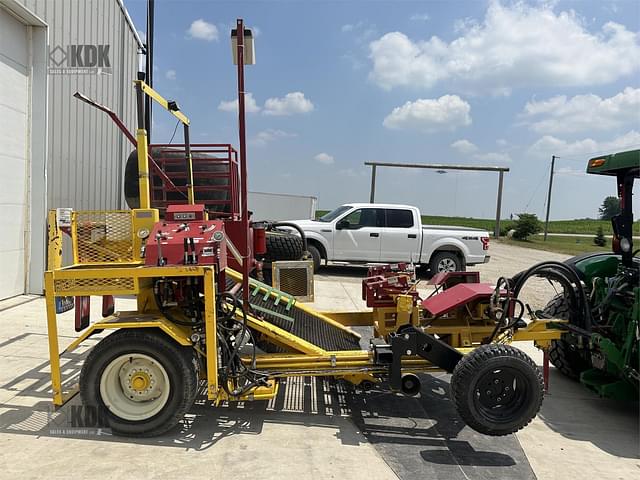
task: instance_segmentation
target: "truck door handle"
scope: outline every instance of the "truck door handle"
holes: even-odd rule
[[[408,238],[413,239],[417,238],[417,234],[408,234]]]
[[[370,233],[370,237],[379,237],[379,233]]]

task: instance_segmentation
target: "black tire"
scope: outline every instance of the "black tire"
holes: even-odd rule
[[[152,437],[165,433],[177,424],[194,403],[198,385],[197,362],[191,348],[183,347],[159,331],[148,329],[125,329],[115,332],[99,342],[91,351],[83,365],[80,377],[80,392],[83,404],[97,409],[114,433],[126,436]],[[169,394],[161,409],[154,415],[142,420],[128,420],[115,413],[105,402],[101,393],[101,381],[106,369],[122,355],[139,354],[151,358],[164,368],[169,382]],[[126,396],[125,390],[121,387],[121,392]],[[132,362],[134,357],[128,361]]]
[[[289,232],[277,231],[266,231],[266,248],[267,252],[262,256],[262,260],[266,262],[295,260],[301,260],[304,248],[302,239],[298,236]]]
[[[429,265],[430,272],[434,275],[443,271],[464,271],[465,267],[464,264],[459,255],[453,252],[445,251],[437,252],[432,255]]]
[[[451,390],[454,403],[459,414],[466,424],[478,432],[493,436],[501,436],[516,432],[528,424],[538,414],[543,398],[543,378],[538,368],[528,355],[513,346],[501,344],[491,344],[480,346],[462,358],[455,368],[451,380]]]
[[[571,379],[578,380],[582,372],[591,368],[591,364],[588,351],[580,348],[576,345],[572,343],[566,338],[552,341],[549,351],[549,358],[551,363],[563,374]],[[543,310],[544,316],[549,318],[570,319],[569,306],[566,298],[562,295],[557,295],[547,304]]]
[[[321,254],[319,250],[316,246],[312,245],[308,245],[307,250],[311,256],[313,263],[314,272],[318,272],[321,268],[322,258]]]

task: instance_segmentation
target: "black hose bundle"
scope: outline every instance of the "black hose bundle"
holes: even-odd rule
[[[563,263],[555,261],[547,261],[535,265],[524,271],[517,274],[508,281],[512,289],[514,298],[517,298],[525,284],[530,278],[534,277],[544,278],[550,281],[553,280],[561,284],[569,306],[570,314],[570,324],[583,331],[581,333],[590,334],[594,322],[587,295],[577,274],[571,267]]]
[[[221,363],[221,384],[226,393],[231,397],[237,397],[243,394],[253,387],[267,384],[265,375],[255,370],[256,360],[256,347],[252,332],[247,326],[247,315],[241,300],[230,292],[225,292],[218,296],[217,340],[220,347]],[[250,368],[241,360],[240,351],[244,344],[252,344]],[[242,321],[235,318],[239,309],[242,315]]]

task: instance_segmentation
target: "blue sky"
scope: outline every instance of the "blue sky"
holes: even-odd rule
[[[558,155],[551,213],[551,219],[594,217],[603,198],[616,192],[611,178],[583,175],[590,154],[640,146],[640,3],[636,1],[559,1],[553,2],[437,1],[305,1],[216,2],[156,0],[155,86],[164,96],[178,101],[183,111],[192,119],[192,142],[237,143],[236,78],[231,59],[229,33],[238,16],[256,30],[256,64],[246,68],[247,103],[253,111],[247,115],[249,186],[255,191],[317,195],[321,209],[352,201],[368,201],[370,170],[362,164],[371,161],[498,165],[512,169],[506,176],[502,216],[527,211],[543,217],[551,154]],[[415,204],[426,214],[489,217],[495,216],[496,173],[439,173],[427,170],[378,169],[377,201]],[[175,123],[160,111],[155,116],[154,142],[169,140]],[[138,30],[145,31],[146,1],[124,0]]]

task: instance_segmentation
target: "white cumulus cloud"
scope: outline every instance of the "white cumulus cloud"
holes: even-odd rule
[[[457,152],[465,155],[473,153],[479,150],[477,146],[471,142],[465,139],[460,139],[450,144],[450,147],[457,151]]]
[[[485,153],[477,153],[473,155],[473,158],[480,161],[491,163],[507,163],[513,161],[508,153],[498,152],[487,152]]]
[[[165,76],[168,80],[176,80],[176,71],[172,69],[166,71]]]
[[[612,139],[603,141],[597,141],[591,138],[587,138],[570,142],[551,135],[545,135],[529,147],[528,152],[534,156],[541,158],[550,158],[551,155],[566,156],[574,156],[585,155],[585,163],[587,159],[586,156],[595,155],[599,153],[614,153],[635,146],[640,145],[640,131],[632,130],[625,134],[617,136]]]
[[[334,158],[333,156],[323,152],[314,156],[314,160],[324,164],[329,165],[334,163]]]
[[[258,133],[252,141],[253,144],[259,146],[264,146],[271,142],[281,138],[286,138],[295,137],[297,134],[290,133],[282,130],[276,129],[266,129]]]
[[[207,41],[218,41],[219,35],[218,28],[213,24],[208,22],[203,19],[194,20],[187,31],[188,36],[191,38],[199,39]]]
[[[411,21],[427,21],[431,18],[430,17],[428,14],[424,13],[417,13],[410,16],[410,18]]]
[[[471,91],[489,91],[495,94],[508,94],[514,88],[525,86],[577,86],[606,84],[637,71],[640,67],[640,45],[639,36],[622,25],[614,22],[607,22],[597,31],[590,31],[583,20],[573,11],[554,12],[554,5],[545,2],[534,6],[521,2],[503,5],[498,1],[491,1],[484,19],[480,22],[467,19],[459,24],[459,36],[450,42],[434,36],[426,40],[413,40],[401,32],[390,32],[369,44],[370,55],[373,65],[370,78],[384,89],[406,86],[428,88],[443,82]]]
[[[445,95],[437,99],[418,99],[412,102],[407,102],[402,106],[394,108],[390,114],[384,119],[383,124],[387,129],[415,129],[428,132],[433,132],[441,130],[453,130],[461,126],[466,126],[472,123],[469,104],[456,95]]]
[[[245,95],[245,113],[258,113],[261,109],[254,98],[252,93],[248,92]],[[235,100],[221,101],[218,106],[218,110],[229,112],[238,112],[238,101],[236,98]]]
[[[593,94],[579,95],[569,98],[565,96],[557,96],[541,101],[532,101],[527,103],[521,115],[531,130],[540,133],[572,133],[586,131],[619,129],[628,126],[635,126],[640,124],[640,88],[627,87],[621,92],[609,98],[603,98]]]
[[[311,112],[314,108],[313,103],[305,97],[304,93],[300,92],[289,92],[284,97],[276,98],[270,98],[265,101],[264,108],[264,115],[283,116],[305,113]]]

